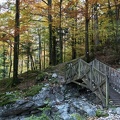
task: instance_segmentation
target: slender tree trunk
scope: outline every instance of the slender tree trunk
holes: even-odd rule
[[[39,41],[39,56],[38,54],[39,58],[39,70],[41,70],[41,53],[42,49],[41,44],[41,33],[42,32],[38,31]]]
[[[29,65],[30,62],[29,57],[29,47],[27,45],[27,75],[28,77]]]
[[[72,46],[72,59],[76,59],[77,55],[76,48],[76,41],[77,37],[76,39],[77,26],[77,12],[75,12],[74,21],[74,23],[73,28],[74,26],[73,31],[73,36],[72,41],[73,39]],[[74,10],[77,11],[77,0],[75,4]]]
[[[56,65],[57,63],[56,48],[56,42],[55,29],[53,31],[53,51],[52,49],[53,53],[53,57],[54,55],[53,61],[53,65]],[[59,58],[58,57],[58,59],[59,59]]]
[[[52,0],[48,0],[48,14],[49,28],[49,64],[52,65],[53,64],[53,60],[52,47],[53,47],[52,44],[52,17],[51,12],[52,4]]]
[[[90,50],[92,54],[92,57],[94,57],[94,51],[95,53],[94,48],[94,44],[95,46],[94,39],[94,33],[92,32],[91,35],[91,46]],[[94,29],[94,25],[93,24],[94,20],[93,16],[94,18],[94,9],[93,11],[94,6],[92,6],[92,14],[91,27],[92,31],[93,31]]]
[[[21,65],[21,69],[20,73],[22,74],[23,70],[23,54],[22,56]]]
[[[76,29],[76,21],[74,20],[73,28],[72,41],[72,59],[75,59],[76,57],[76,35],[75,37]]]
[[[44,70],[46,66],[46,49],[45,42],[45,38],[44,41]]]
[[[96,48],[99,44],[99,38],[98,25],[98,12],[97,8],[98,10],[97,5],[97,1],[94,6],[94,15],[95,13],[94,18],[94,36],[95,48],[96,50]]]
[[[62,33],[61,23],[62,21],[61,22],[62,17],[62,13],[61,8],[62,10],[61,6],[62,8],[62,0],[60,0],[60,7],[59,5],[60,9],[60,25],[59,26],[60,32],[59,36],[60,34],[59,38],[60,36],[60,58],[59,63],[62,63],[63,61],[63,46]]]
[[[67,61],[66,60],[66,43],[64,39],[64,49],[63,56],[64,54],[63,58],[63,62]]]
[[[32,54],[30,52],[29,54],[31,62],[31,70],[35,70],[35,65]]]
[[[8,73],[9,79],[11,77],[12,65],[12,48],[13,47],[9,46],[10,50],[9,54],[10,58],[10,62],[9,71],[9,75]],[[11,46],[11,42],[10,40],[10,44]]]
[[[115,8],[116,14],[116,34],[115,45],[115,49],[118,54],[119,52],[119,46],[118,48],[119,43],[118,38],[119,40],[119,26],[120,22],[119,24],[120,20],[119,15],[120,10],[119,12],[120,7],[119,9],[120,5],[118,4],[118,0],[114,0],[115,4],[115,6],[116,10]]]
[[[116,36],[115,33],[116,32],[112,32],[115,31],[114,26],[115,28],[114,24],[113,17],[112,19],[113,15],[111,7],[111,3],[110,0],[108,0],[108,14],[109,20],[109,24],[112,24],[112,26],[108,28],[108,33],[110,32],[114,33],[112,34],[114,35],[110,35],[108,34],[108,38],[107,38],[106,42],[109,46],[110,42],[111,39],[114,40]],[[111,30],[112,30],[113,31],[111,31]]]
[[[19,19],[20,15],[20,11],[19,6],[20,8],[19,4],[20,6],[20,0],[16,0],[16,8],[15,23],[15,30],[14,45],[14,59],[13,63],[14,61],[13,66],[13,85],[18,83],[19,82],[18,79],[18,67],[19,53],[19,41],[20,37],[19,30],[20,24]]]
[[[89,42],[88,38],[89,34],[88,36],[89,32],[88,30],[89,24],[88,11],[88,0],[86,0],[86,5],[85,3],[86,10],[85,14],[86,12],[85,17],[85,57],[87,62],[89,62]]]
[[[5,60],[6,62],[5,50],[5,45],[3,41],[3,55],[2,60],[3,58],[3,75],[2,73],[3,79],[6,77],[6,67]]]
[[[72,59],[75,59],[76,57],[76,40],[73,36],[72,41]]]

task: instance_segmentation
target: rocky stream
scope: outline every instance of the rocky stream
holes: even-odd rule
[[[16,103],[10,104],[8,104],[2,107],[0,107],[0,120],[30,120],[32,119],[28,119],[33,115],[34,116],[42,116],[45,114],[47,117],[48,118],[42,119],[38,119],[41,120],[49,120],[47,119],[52,120],[120,120],[120,107],[115,107],[117,108],[112,107],[107,110],[102,107],[100,102],[98,98],[90,91],[86,89],[76,86],[78,85],[72,84],[67,84],[67,86],[64,82],[64,78],[61,76],[52,76],[56,78],[57,78],[58,82],[62,84],[53,84],[53,86],[52,86],[49,84],[48,83],[43,86],[41,91],[39,91],[39,93],[32,97],[27,97],[23,99],[17,100]],[[98,111],[99,110],[103,111],[104,114],[107,114],[107,117],[99,116],[101,117],[96,116],[96,114]],[[34,120],[35,120],[34,117],[33,118],[32,120]],[[44,113],[43,115],[43,111],[44,109]],[[82,119],[81,117],[82,115]]]

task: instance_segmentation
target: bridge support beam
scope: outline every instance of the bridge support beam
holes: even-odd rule
[[[106,107],[108,107],[109,103],[109,79],[106,75]]]

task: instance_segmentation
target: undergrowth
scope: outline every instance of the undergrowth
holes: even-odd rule
[[[34,96],[36,94],[41,90],[43,85],[41,84],[39,85],[35,85],[31,87],[30,88],[23,91],[17,91],[9,92],[1,93],[0,96],[0,106],[4,106],[4,105],[16,102],[16,100],[18,100],[22,98],[30,96]]]
[[[24,90],[25,94],[24,92],[24,97],[33,96],[36,94],[42,89],[43,85],[41,84],[37,85],[35,85],[28,89]]]
[[[42,108],[37,108],[42,112],[40,116],[37,116],[33,115],[25,119],[26,120],[50,120],[50,119],[47,115],[47,111],[49,111],[51,109],[50,106],[46,106]]]

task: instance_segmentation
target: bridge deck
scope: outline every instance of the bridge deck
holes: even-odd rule
[[[113,87],[109,86],[109,91],[110,101],[112,102],[111,105],[118,106],[120,106],[120,94],[113,89]]]

